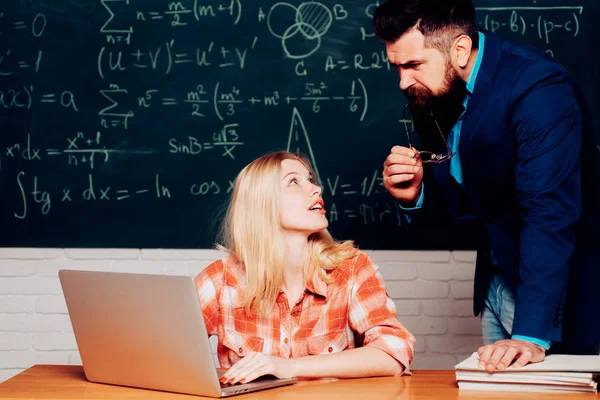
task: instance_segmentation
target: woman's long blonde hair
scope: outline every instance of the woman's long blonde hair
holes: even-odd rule
[[[287,159],[299,161],[315,176],[308,160],[301,155],[283,151],[278,151],[263,156],[250,163],[237,176],[228,208],[222,225],[218,249],[226,251],[245,267],[246,273],[245,299],[239,299],[247,314],[252,315],[254,310],[264,316],[275,301],[283,284],[284,246],[281,224],[281,200],[280,174],[282,161]],[[311,280],[315,285],[319,279],[327,282],[326,272],[334,269],[343,261],[354,256],[357,251],[352,241],[336,242],[326,229],[309,236],[307,251],[304,262],[304,272],[305,282]]]

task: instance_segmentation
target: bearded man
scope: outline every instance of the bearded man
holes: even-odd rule
[[[375,33],[384,42],[389,62],[399,71],[400,87],[408,99],[405,120],[412,118],[413,124],[407,123],[408,146],[394,146],[384,163],[384,185],[415,224],[423,210],[443,203],[453,218],[475,217],[479,222],[483,233],[478,247],[474,287],[474,314],[481,315],[484,346],[478,349],[481,366],[490,372],[543,360],[547,352],[576,354],[599,354],[600,320],[597,313],[600,302],[600,266],[597,261],[600,249],[600,196],[598,150],[590,113],[582,93],[566,70],[542,51],[501,38],[491,32],[478,30],[472,0],[389,0],[376,9],[374,16]],[[420,151],[411,145],[412,125],[421,139]]]

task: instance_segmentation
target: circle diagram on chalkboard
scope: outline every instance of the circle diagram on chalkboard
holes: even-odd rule
[[[332,13],[326,6],[319,2],[305,2],[297,6],[284,2],[280,2],[273,5],[270,10],[267,19],[268,29],[273,36],[281,40],[283,50],[288,57],[294,59],[302,59],[310,56],[320,48],[321,44],[321,39],[328,31],[331,26],[333,19]]]

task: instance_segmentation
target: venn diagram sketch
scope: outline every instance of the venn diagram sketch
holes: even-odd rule
[[[333,21],[333,16],[328,7],[318,2],[305,2],[297,6],[284,2],[280,2],[273,5],[268,14],[267,21],[268,29],[273,36],[281,40],[282,48],[288,58],[295,59],[302,59],[308,57],[317,51],[321,45],[322,38],[329,30]]]

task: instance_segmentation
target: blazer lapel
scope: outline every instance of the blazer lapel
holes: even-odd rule
[[[463,123],[460,136],[459,151],[461,155],[469,152],[472,148],[477,147],[477,143],[486,139],[477,137],[477,127],[479,123],[485,123],[485,112],[486,98],[492,88],[502,51],[502,43],[499,37],[487,31],[483,31],[485,38],[485,47],[482,62],[475,82],[474,91],[468,104],[466,112],[463,118]]]

